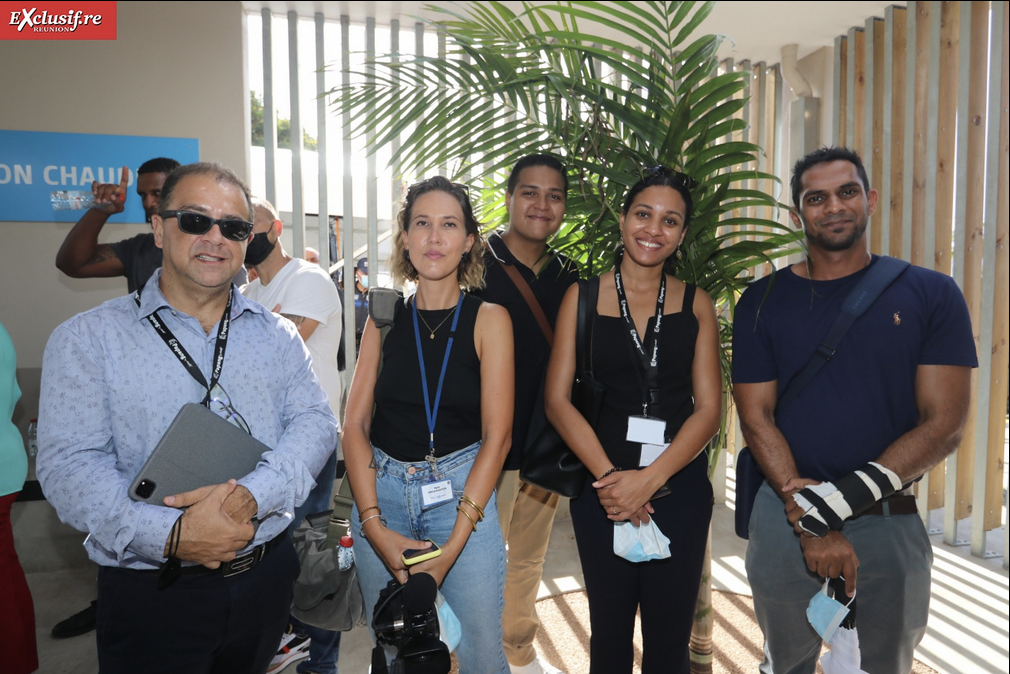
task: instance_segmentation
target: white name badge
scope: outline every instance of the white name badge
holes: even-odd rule
[[[641,416],[628,416],[627,441],[644,444],[661,445],[665,444],[665,438],[666,422],[661,419]]]
[[[646,444],[642,444],[641,448],[640,463],[640,467],[646,467],[652,464],[663,452],[667,447],[666,445]]]
[[[453,493],[451,481],[447,479],[441,481],[425,484],[421,486],[422,498],[422,508],[429,508],[453,500]]]

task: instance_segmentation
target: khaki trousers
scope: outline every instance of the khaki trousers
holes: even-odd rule
[[[537,657],[533,642],[540,624],[535,606],[546,552],[560,496],[525,483],[520,479],[518,470],[502,471],[497,483],[498,512],[503,536],[507,544],[507,566],[503,623],[505,653],[509,663],[518,666],[528,665]]]

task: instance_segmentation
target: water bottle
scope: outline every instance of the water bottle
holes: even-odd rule
[[[89,210],[93,205],[94,201],[94,197],[91,191],[58,190],[51,192],[51,204],[54,211],[69,210]]]
[[[341,537],[339,542],[338,555],[338,567],[341,572],[349,570],[352,567],[354,559],[353,554],[353,539],[349,534]]]
[[[31,419],[27,431],[27,453],[29,457],[36,457],[38,452],[37,431],[37,419]]]

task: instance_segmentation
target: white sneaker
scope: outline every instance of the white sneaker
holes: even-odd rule
[[[512,674],[564,674],[562,671],[544,662],[537,657],[530,663],[524,666],[509,665]]]

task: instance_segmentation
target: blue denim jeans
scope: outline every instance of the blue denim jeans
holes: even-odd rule
[[[290,621],[297,633],[310,637],[309,657],[298,664],[296,671],[300,673],[309,672],[316,674],[337,674],[337,664],[341,637],[341,633],[326,630],[306,624],[291,616]],[[317,483],[304,503],[296,508],[293,522],[289,530],[292,533],[307,515],[332,509],[332,496],[339,446],[339,439],[337,446],[317,478]]]
[[[496,499],[493,493],[484,509],[485,517],[471,537],[439,589],[459,619],[462,627],[462,640],[456,652],[461,674],[510,674],[503,647],[502,613],[504,608],[505,550],[497,513]],[[421,487],[432,477],[428,462],[405,463],[394,460],[373,446],[378,503],[389,528],[407,537],[419,540],[430,538],[440,545],[447,541],[457,519],[456,507],[480,447],[479,443],[438,459],[436,469],[438,473],[451,480],[455,499],[429,509],[422,509]],[[356,506],[352,518],[355,529],[354,549],[359,578],[369,622],[380,591],[385,587],[392,576],[362,534]]]

